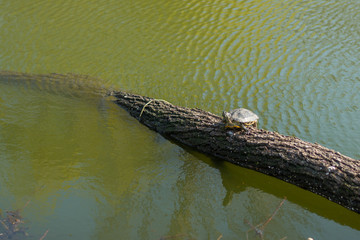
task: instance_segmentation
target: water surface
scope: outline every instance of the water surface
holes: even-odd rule
[[[359,16],[360,3],[354,0],[340,1],[333,0],[307,1],[303,0],[283,1],[250,0],[246,1],[145,1],[60,1],[56,2],[34,1],[0,1],[0,69],[34,73],[80,73],[100,78],[99,84],[166,100],[178,105],[202,108],[217,114],[241,106],[251,109],[260,116],[260,127],[325,145],[359,160],[360,97]],[[315,195],[272,178],[226,163],[218,162],[173,144],[135,121],[120,108],[98,95],[60,90],[24,84],[4,84],[0,82],[0,210],[20,209],[27,222],[32,238],[37,239],[49,228],[48,239],[159,239],[165,235],[182,239],[216,239],[221,235],[226,239],[245,239],[249,226],[244,223],[244,218],[254,224],[264,221],[272,214],[284,197],[288,199],[265,229],[264,239],[280,239],[286,236],[290,239],[357,239],[360,235],[360,219],[358,215]],[[256,239],[255,233],[249,232],[249,239]]]

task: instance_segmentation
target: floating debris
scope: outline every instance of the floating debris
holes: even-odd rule
[[[26,231],[26,227],[22,224],[24,223],[23,219],[20,214],[19,210],[15,210],[17,211],[6,211],[6,217],[1,219],[0,221],[1,225],[0,230],[0,239],[23,239],[23,238],[28,236],[28,234]]]
[[[6,215],[7,216],[3,217],[2,211],[0,208],[0,240],[22,240],[28,237],[29,237],[29,235],[27,231],[26,232],[27,228],[24,224],[25,223],[20,213],[20,209],[13,211],[6,211]],[[41,237],[39,240],[44,240],[49,230],[47,230]],[[31,201],[28,201],[24,206],[22,209],[26,207],[29,203]]]

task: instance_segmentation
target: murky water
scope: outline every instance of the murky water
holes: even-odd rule
[[[175,104],[201,108],[216,113],[240,106],[250,108],[260,116],[260,127],[320,143],[359,160],[360,130],[360,44],[360,2],[356,0],[338,1],[334,0],[318,1],[268,1],[264,0],[242,1],[137,1],[53,1],[0,1],[0,69],[34,73],[79,73],[101,78],[100,84],[167,100]],[[360,216],[313,194],[272,178],[226,163],[213,161],[202,155],[177,146],[141,125],[120,108],[101,96],[84,93],[72,88],[73,93],[36,86],[19,83],[10,84],[0,81],[0,207],[4,218],[5,210],[20,209],[28,227],[29,239],[38,239],[49,229],[46,239],[164,239],[217,239],[221,234],[226,239],[246,239],[246,232],[251,228],[244,222],[245,218],[254,225],[266,221],[286,195],[287,200],[264,229],[264,239],[307,239],[357,239],[360,235]],[[248,239],[260,239],[250,230]]]

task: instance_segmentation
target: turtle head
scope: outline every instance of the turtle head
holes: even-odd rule
[[[222,114],[224,122],[229,123],[230,121],[231,114],[229,112],[223,111]]]

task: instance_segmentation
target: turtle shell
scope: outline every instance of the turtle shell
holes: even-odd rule
[[[249,110],[244,108],[237,108],[239,109],[235,109],[230,112],[231,116],[231,120],[237,122],[243,123],[257,121],[259,118],[256,114]]]

